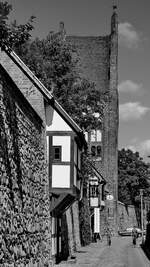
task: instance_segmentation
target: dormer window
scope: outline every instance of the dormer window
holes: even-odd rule
[[[98,197],[98,185],[90,185],[90,197]]]
[[[53,161],[60,162],[61,160],[61,146],[53,146]]]

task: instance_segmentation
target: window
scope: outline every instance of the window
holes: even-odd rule
[[[94,157],[101,157],[101,146],[99,145],[94,145],[96,146],[92,146],[91,149],[91,155]]]
[[[97,156],[100,157],[101,157],[101,146],[98,145],[97,148]]]
[[[101,142],[102,138],[102,134],[101,130],[92,130],[91,133],[91,142]]]
[[[61,161],[61,146],[53,146],[53,160],[56,161]]]
[[[98,185],[90,185],[90,197],[98,197]]]
[[[92,156],[96,156],[96,147],[94,146],[91,147],[91,152]]]

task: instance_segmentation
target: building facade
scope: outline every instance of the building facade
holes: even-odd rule
[[[78,126],[57,102],[56,100],[52,105],[47,105],[46,112],[47,122],[46,133],[47,131],[48,164],[50,187],[50,194],[51,200],[50,213],[52,217],[52,255],[55,262],[57,263],[62,260],[66,260],[68,257],[72,257],[75,251],[79,249],[81,245],[80,238],[79,213],[79,201],[82,197],[83,187],[83,182],[81,174],[81,153],[86,149],[87,145],[82,130]]]
[[[93,165],[92,167],[93,171],[93,175],[90,177],[89,178],[89,195],[90,215],[91,226],[92,240],[96,242],[99,237],[100,239],[101,233],[101,228],[102,218],[101,214],[102,212],[105,208],[105,192],[104,190],[106,182],[104,178],[103,177]]]

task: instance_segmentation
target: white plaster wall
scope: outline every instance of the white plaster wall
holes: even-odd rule
[[[57,237],[52,237],[52,255],[56,255],[56,250],[57,252],[56,247],[56,243],[57,245],[56,238]]]
[[[72,131],[72,129],[70,127],[62,118],[55,110],[52,110],[52,107],[48,106],[46,109],[47,124],[46,129],[48,131]]]
[[[77,166],[77,152],[78,154],[77,149],[78,149],[77,146],[76,142],[74,142],[74,164],[76,164]],[[75,165],[74,166],[74,183],[75,187],[77,183],[77,170]]]
[[[94,208],[94,231],[95,233],[99,233],[100,231],[100,209],[98,208]]]
[[[70,164],[69,166],[63,165],[53,165],[52,168],[52,187],[61,188],[61,187],[64,188],[69,188],[70,186]]]
[[[102,134],[100,130],[97,130],[97,140],[98,142],[102,141]]]
[[[85,135],[85,139],[88,143],[88,133],[86,131],[84,134]]]
[[[99,201],[98,202],[98,197],[90,197],[90,206],[93,207],[98,207]]]
[[[93,185],[98,185],[98,178],[95,176],[90,179],[90,184]]]
[[[71,137],[69,136],[53,136],[52,141],[53,139],[52,144],[54,146],[62,146],[62,156],[61,161],[67,162],[65,161],[70,161],[70,147]]]

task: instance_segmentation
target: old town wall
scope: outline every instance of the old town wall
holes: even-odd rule
[[[50,266],[50,257],[51,253],[50,248],[50,229],[49,206],[49,198],[45,152],[45,130],[43,122],[26,99],[21,93],[2,67],[0,69],[0,167],[0,216],[0,264],[7,267],[20,266],[37,267]]]
[[[138,226],[137,218],[135,208],[133,205],[125,205],[125,204],[118,201],[118,228],[121,232],[121,230],[125,230],[126,228],[133,227],[134,225]]]

